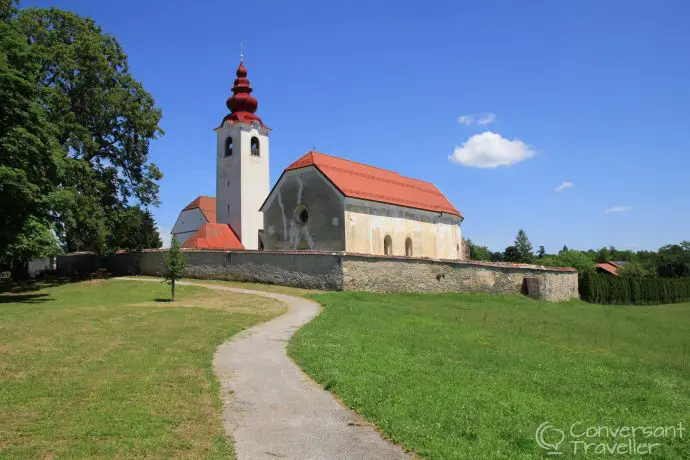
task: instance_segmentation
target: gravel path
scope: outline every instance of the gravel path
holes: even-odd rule
[[[223,419],[226,432],[234,441],[236,455],[239,460],[270,459],[328,460],[345,459],[394,459],[413,458],[398,446],[390,444],[356,414],[337,402],[334,397],[306,376],[286,354],[287,343],[296,330],[314,318],[322,308],[315,302],[299,297],[275,293],[188,282],[179,282],[183,284],[266,297],[286,303],[289,309],[285,314],[236,334],[216,350],[213,363],[215,372],[220,381],[223,404]],[[144,281],[136,278],[123,278]]]

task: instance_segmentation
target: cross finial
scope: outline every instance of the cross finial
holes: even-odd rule
[[[243,44],[241,40],[240,45],[240,61],[243,62],[244,55],[243,50]]]

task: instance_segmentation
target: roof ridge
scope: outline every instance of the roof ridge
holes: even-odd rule
[[[333,155],[312,150],[308,153],[314,153],[343,161],[360,165],[370,168],[381,170],[390,173],[403,177],[406,177],[395,171],[381,167],[368,164],[361,162],[355,161]],[[415,178],[407,177],[413,179]],[[417,180],[419,179],[414,179]]]

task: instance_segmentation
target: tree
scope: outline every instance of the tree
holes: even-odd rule
[[[595,263],[587,253],[575,250],[568,250],[566,251],[560,251],[558,255],[548,255],[541,259],[540,260],[540,264],[547,266],[574,267],[581,273],[584,273],[590,271],[594,271],[595,267]]]
[[[108,246],[114,250],[118,250],[139,251],[143,249],[156,248],[162,247],[162,242],[154,219],[150,212],[134,206],[119,209],[108,219],[110,227],[110,238]]]
[[[657,274],[662,277],[681,277],[690,276],[690,242],[684,241],[678,245],[667,245],[659,249],[656,266]]]
[[[40,89],[36,84],[40,70],[39,52],[29,42],[16,22],[17,12],[12,1],[0,0],[0,109],[0,256],[7,264],[14,265],[51,252],[55,249],[52,240],[44,237],[53,227],[51,211],[54,207],[56,195],[56,185],[63,155],[56,140],[56,131],[50,122]],[[14,255],[22,259],[9,260]],[[48,247],[42,247],[41,243],[47,243]]]
[[[560,252],[559,250],[559,254],[565,252],[569,251],[569,247],[568,249],[567,245],[566,246],[565,244],[561,250]]]
[[[62,254],[62,250],[59,246],[57,238],[51,230],[42,223],[34,218],[30,218],[14,240],[6,247],[6,251],[0,255],[0,265],[7,265],[12,267],[12,272],[14,280],[23,280],[29,278],[28,266],[28,262],[36,258],[40,258],[54,256]]]
[[[625,277],[643,277],[651,275],[650,271],[648,270],[641,264],[636,261],[627,261],[620,269],[619,275]]]
[[[470,240],[466,240],[469,247],[470,257],[471,260],[484,261],[491,261],[491,253],[487,246],[480,246],[475,244]]]
[[[519,262],[528,263],[532,262],[534,258],[532,245],[523,229],[520,229],[517,234],[515,239],[514,246],[518,254]]]
[[[507,262],[515,262],[513,263],[521,262],[519,252],[515,246],[510,246],[505,249],[503,256],[503,260]]]
[[[543,245],[540,245],[537,252],[537,257],[540,259],[544,257],[546,253],[545,248]]]
[[[185,275],[187,262],[185,256],[181,250],[179,241],[173,236],[170,247],[164,256],[163,265],[163,272],[164,282],[168,283],[171,287],[171,299],[175,300],[175,289],[176,281]]]

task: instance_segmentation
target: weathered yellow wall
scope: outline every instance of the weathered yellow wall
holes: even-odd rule
[[[346,251],[352,253],[384,255],[384,237],[390,234],[392,241],[392,256],[405,256],[405,241],[408,237],[412,239],[413,257],[424,257],[442,259],[464,259],[460,226],[458,217],[396,206],[353,200],[346,200],[345,209],[345,225]]]

